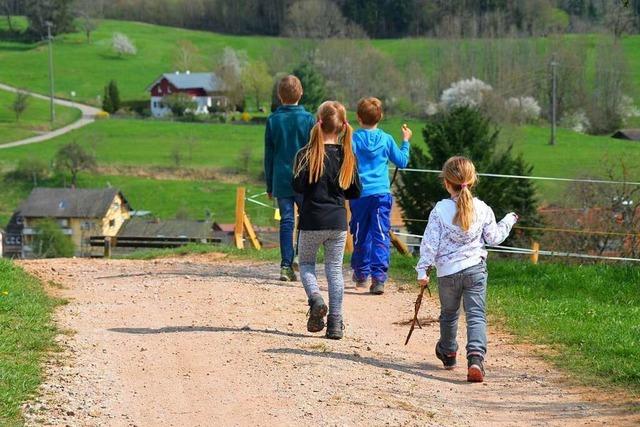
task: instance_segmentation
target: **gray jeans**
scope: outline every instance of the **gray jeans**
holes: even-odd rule
[[[316,258],[320,246],[324,245],[325,265],[325,273],[328,281],[329,299],[329,316],[341,316],[344,291],[343,266],[343,259],[347,232],[338,230],[300,230],[298,249],[301,279],[308,298],[315,294],[321,294],[317,283],[316,266]]]
[[[447,353],[457,352],[458,346],[456,339],[461,298],[466,317],[467,329],[467,344],[466,348],[467,356],[478,355],[484,358],[487,350],[486,323],[486,290],[488,274],[486,264],[483,262],[477,265],[448,276],[438,278],[439,299],[441,304],[440,325],[440,340],[438,344],[442,352]]]

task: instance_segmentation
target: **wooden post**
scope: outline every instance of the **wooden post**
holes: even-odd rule
[[[410,255],[411,253],[409,249],[404,242],[401,241],[395,233],[391,230],[390,229],[389,234],[391,242],[396,249],[403,255]]]
[[[244,231],[245,203],[245,199],[246,189],[243,187],[237,187],[236,199],[235,222],[234,234],[234,238],[235,244],[238,249],[244,249],[243,233]]]
[[[261,250],[261,244],[258,238],[247,214],[245,212],[243,222],[244,227],[254,248],[257,250]]]
[[[345,201],[345,207],[347,211],[347,221],[348,225],[347,236],[345,247],[345,253],[353,253],[354,247],[353,236],[350,231],[349,228],[349,224],[351,220],[351,215],[350,206],[348,201]]]
[[[532,249],[533,253],[531,255],[531,262],[534,264],[538,264],[538,260],[539,256],[540,245],[538,242],[534,241],[532,244]]]
[[[104,240],[104,258],[110,259],[112,254],[112,238],[110,237],[105,237]]]

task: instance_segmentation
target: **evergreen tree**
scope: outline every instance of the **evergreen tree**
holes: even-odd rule
[[[115,80],[111,80],[108,86],[109,97],[113,111],[113,112],[117,112],[120,108],[121,107],[121,103],[119,94],[119,90],[117,84]]]
[[[502,152],[497,150],[499,131],[492,122],[476,109],[468,107],[459,107],[447,113],[440,113],[428,121],[423,130],[423,134],[428,152],[413,144],[409,168],[424,169],[441,169],[445,161],[451,156],[460,155],[470,158],[479,172],[525,176],[530,175],[532,168],[519,156],[514,156],[510,147]],[[511,211],[515,211],[521,218],[521,224],[532,226],[539,225],[541,220],[537,210],[536,192],[532,181],[525,179],[489,178],[481,178],[473,193],[492,207],[498,220]],[[432,209],[438,201],[449,196],[442,184],[442,180],[437,175],[428,173],[401,172],[397,192],[399,204],[408,218],[426,219]],[[425,223],[409,222],[408,227],[412,233],[423,234]]]
[[[112,114],[114,111],[113,105],[110,94],[109,85],[106,85],[104,89],[104,94],[102,102],[102,110],[106,112]]]
[[[308,110],[313,111],[326,99],[326,92],[325,81],[323,77],[310,62],[302,62],[293,72],[294,75],[300,79],[303,89],[303,95],[300,103],[305,106]]]

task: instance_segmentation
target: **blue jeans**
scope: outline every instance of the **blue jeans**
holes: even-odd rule
[[[459,347],[456,340],[459,314],[460,314],[460,302],[462,298],[467,324],[467,344],[466,348],[467,356],[478,355],[484,359],[487,349],[486,324],[486,289],[488,276],[485,261],[477,265],[448,276],[438,278],[439,299],[441,304],[440,325],[440,338],[438,345],[441,351],[445,353],[456,353]]]
[[[281,217],[279,234],[281,257],[281,267],[292,267],[295,252],[293,240],[293,233],[295,226],[295,204],[300,210],[302,203],[302,196],[300,195],[284,198],[277,198],[277,201]]]
[[[393,200],[391,194],[379,194],[364,197],[350,201],[351,216],[350,229],[351,233],[354,237],[354,251],[352,255],[351,264],[355,276],[358,281],[366,281],[370,276],[375,280],[382,283],[386,282],[390,256],[390,238],[389,233],[391,226],[391,211]]]

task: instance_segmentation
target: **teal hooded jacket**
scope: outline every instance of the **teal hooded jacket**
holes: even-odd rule
[[[315,122],[314,118],[303,106],[295,105],[282,105],[268,117],[265,132],[265,151],[264,164],[267,192],[277,198],[293,197],[295,193],[292,186],[293,174],[293,164],[297,152],[309,142],[311,130]]]

